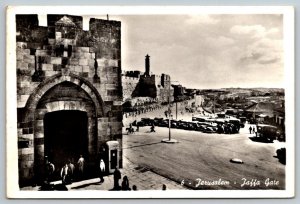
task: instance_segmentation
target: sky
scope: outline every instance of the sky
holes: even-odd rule
[[[150,55],[150,70],[155,74],[165,73],[171,75],[171,80],[177,81],[184,86],[191,88],[217,88],[240,87],[246,88],[255,87],[283,87],[284,78],[283,57],[283,20],[282,15],[267,15],[258,14],[254,15],[155,15],[133,16],[119,16],[115,18],[122,21],[122,70],[137,70],[144,71],[144,61],[146,53]],[[114,15],[109,18],[114,19]]]
[[[262,14],[214,14],[208,15],[126,15],[118,16],[110,15],[108,19],[121,21],[121,34],[122,70],[145,70],[145,55],[150,54],[150,71],[154,74],[159,75],[163,73],[170,75],[175,84],[180,84],[186,87],[203,89],[212,88],[224,88],[237,87],[246,88],[259,87],[280,88],[284,87],[283,38],[283,16],[278,14],[270,14],[266,15]],[[84,16],[84,27],[87,25],[90,17],[106,19],[106,16]]]

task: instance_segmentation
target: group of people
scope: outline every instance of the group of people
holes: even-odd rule
[[[131,134],[135,133],[134,129],[132,125],[132,124],[131,122],[128,128],[126,128],[127,134]],[[153,123],[150,128],[150,132],[157,132],[155,130],[155,126]],[[139,126],[136,122],[136,132],[139,132]]]
[[[60,175],[62,179],[62,184],[67,184],[72,183],[74,174],[75,167],[73,163],[72,164],[70,160],[67,164],[66,162],[65,165],[61,168]]]
[[[78,177],[79,179],[83,179],[85,161],[82,155],[80,155],[80,157],[77,163],[77,168],[75,166],[69,159],[68,162],[64,164],[60,171],[60,175],[62,180],[62,184],[64,185],[71,184],[74,180],[76,169],[77,169]],[[132,191],[130,190],[136,191],[138,190],[136,185],[133,185],[131,189],[130,186],[128,176],[124,175],[120,186],[119,182],[122,177],[120,170],[117,167],[113,173],[114,185],[112,190],[119,191]],[[49,185],[53,175],[55,171],[55,167],[53,163],[52,163],[48,160],[47,156],[45,156],[46,162],[46,176],[45,181]],[[106,174],[106,167],[105,163],[103,159],[100,159],[99,168],[99,173],[100,183],[104,183],[104,177]],[[162,190],[166,190],[166,185],[164,184],[163,183]]]
[[[249,130],[250,134],[256,134],[256,131],[255,126],[251,127],[250,125]]]
[[[128,128],[126,128],[127,134],[133,134],[134,133],[134,129],[132,125],[132,123],[130,123]],[[137,131],[136,129],[137,133],[139,130],[139,126],[137,126]]]
[[[131,190],[129,182],[129,180],[127,176],[126,175],[124,176],[120,187],[119,182],[119,181],[121,178],[121,173],[118,168],[116,168],[113,175],[114,177],[114,186],[112,190],[120,191],[118,190],[127,191],[132,191],[130,190],[136,191],[138,190],[136,185],[133,185]],[[162,190],[166,190],[167,188],[165,184],[162,185]]]
[[[77,164],[77,168],[75,168],[75,166],[70,159],[69,161],[65,163],[60,170],[60,176],[62,180],[62,184],[69,184],[73,182],[76,174],[79,180],[80,179],[84,179],[84,171],[85,161],[82,155],[80,155],[80,157],[78,160]],[[55,165],[49,161],[47,156],[45,156],[45,164],[46,162],[45,169],[45,183],[48,184],[52,181],[54,173],[55,173]]]
[[[127,176],[124,176],[123,179],[121,186],[119,185],[119,181],[121,178],[121,173],[119,169],[117,168],[116,168],[113,174],[114,181],[114,185],[112,190],[131,190],[129,186],[129,181]]]
[[[240,129],[240,127],[234,124],[230,123],[225,123],[223,124],[218,124],[217,127],[217,131],[218,133],[233,134],[238,133]]]
[[[141,114],[153,111],[159,109],[163,108],[163,106],[155,104],[151,104],[149,105],[145,105],[141,107],[138,107],[136,108],[137,110],[133,112],[124,113],[125,118],[130,117],[130,116],[135,117]]]

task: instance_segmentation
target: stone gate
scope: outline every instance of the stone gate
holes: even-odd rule
[[[121,22],[96,19],[90,19],[90,27],[88,31],[82,30],[82,17],[65,15],[48,15],[48,27],[38,26],[38,15],[16,15],[17,34],[16,38],[17,44],[16,53],[17,65],[18,134],[19,178],[20,186],[36,183],[43,180],[45,155],[60,169],[64,162],[70,159],[76,162],[80,154],[84,155],[87,162],[87,167],[91,169],[98,165],[102,145],[111,140],[117,140],[122,147],[122,112],[121,104],[122,98],[121,75],[121,48],[120,44],[121,34]],[[119,166],[122,167],[122,148],[118,152],[119,158]]]

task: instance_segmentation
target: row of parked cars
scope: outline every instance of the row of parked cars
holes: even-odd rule
[[[207,122],[189,121],[177,120],[170,120],[171,129],[172,128],[174,128],[188,130],[199,131],[207,133],[224,133],[229,134],[238,133],[240,128],[235,125],[236,124],[228,123],[221,124],[209,122]],[[160,127],[169,127],[169,119],[159,118],[153,118],[155,119],[147,118],[141,118],[141,120],[139,121],[134,121],[132,125],[141,127],[144,126],[150,126],[154,125]]]

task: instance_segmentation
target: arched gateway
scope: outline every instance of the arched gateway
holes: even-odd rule
[[[57,171],[62,165],[69,160],[75,162],[81,154],[85,157],[89,165],[93,166],[97,161],[98,143],[97,145],[98,137],[97,130],[98,122],[97,118],[103,117],[103,109],[104,105],[100,95],[94,87],[89,82],[82,78],[73,74],[69,73],[64,75],[60,74],[51,77],[40,84],[34,94],[31,95],[26,105],[28,112],[25,116],[24,120],[33,118],[34,150],[34,176],[38,179],[43,177],[44,156],[48,156],[49,160],[55,164]],[[55,173],[59,176],[59,171]]]

